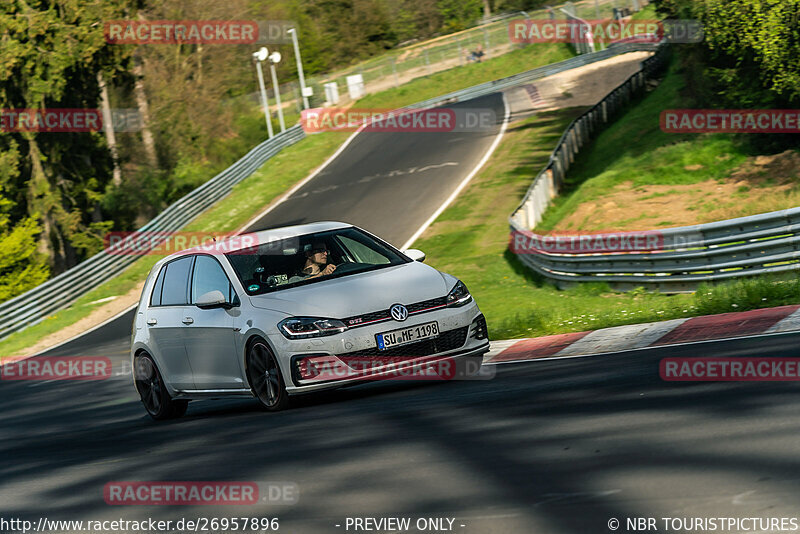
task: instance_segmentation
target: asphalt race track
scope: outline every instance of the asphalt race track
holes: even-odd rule
[[[262,413],[254,400],[193,402],[185,418],[159,425],[144,415],[127,376],[91,383],[3,383],[2,388],[0,495],[4,517],[99,520],[119,518],[278,517],[284,532],[340,532],[347,516],[455,517],[455,531],[479,533],[506,532],[603,533],[610,518],[649,517],[794,517],[800,484],[797,469],[800,391],[795,383],[749,383],[675,384],[658,379],[658,360],[664,356],[741,355],[795,356],[800,334],[789,334],[577,359],[552,360],[501,366],[495,379],[439,383],[386,383],[303,397],[292,410],[276,414]],[[109,480],[226,480],[295,482],[300,492],[298,504],[233,507],[113,507],[103,501],[103,487]]]
[[[800,334],[785,334],[654,349],[593,357],[499,365],[493,379],[435,383],[390,382],[301,397],[290,411],[264,414],[255,400],[194,401],[183,419],[155,424],[142,409],[126,369],[131,319],[129,313],[83,337],[52,351],[48,355],[110,356],[119,376],[96,382],[0,382],[0,517],[103,520],[256,517],[279,517],[281,533],[345,532],[346,517],[452,518],[454,531],[469,533],[609,533],[609,519],[620,519],[624,533],[627,518],[654,517],[663,533],[662,517],[796,517],[799,513],[800,390],[795,383],[675,383],[660,381],[657,362],[665,356],[796,356]],[[259,221],[256,228],[336,218],[361,225],[399,245],[408,238],[474,166],[494,139],[495,132],[449,134],[360,134],[332,165]],[[214,507],[148,506],[108,506],[102,492],[109,481],[156,481],[215,480],[295,483],[300,492],[297,504]],[[481,102],[504,116],[499,95]],[[391,173],[416,167],[424,172]]]
[[[255,230],[326,220],[337,220],[360,226],[398,246],[402,246],[450,195],[467,174],[476,166],[496,137],[506,112],[501,94],[493,94],[448,107],[458,111],[482,109],[490,111],[492,120],[487,129],[441,133],[425,132],[371,132],[358,134],[343,153],[313,179],[298,190],[286,201],[260,219],[251,228]]]

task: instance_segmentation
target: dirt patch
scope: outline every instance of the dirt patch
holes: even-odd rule
[[[553,75],[522,86],[509,89],[505,92],[511,111],[512,121],[521,120],[535,113],[573,107],[594,105],[628,78],[639,70],[642,61],[653,54],[646,52],[635,52],[620,55],[601,61]]]
[[[767,183],[776,183],[781,184],[796,183],[800,181],[800,153],[793,150],[788,150],[782,153],[773,155],[762,155],[751,158],[733,172],[731,179],[743,179],[756,185]]]
[[[545,105],[541,106],[540,110],[559,109],[569,107],[594,105],[616,88],[629,77],[637,72],[640,68],[641,62],[653,55],[648,52],[634,52],[617,56],[579,68],[566,71],[535,82]]]
[[[709,180],[689,185],[652,185],[636,187],[630,181],[619,185],[610,193],[598,198],[592,202],[585,202],[556,226],[555,231],[623,231],[657,229],[705,223],[800,206],[800,154],[794,151],[787,151],[780,154],[750,158],[733,172],[724,182]]]

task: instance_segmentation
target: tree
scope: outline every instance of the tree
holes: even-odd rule
[[[18,176],[19,155],[17,144],[7,137],[0,142],[0,204],[0,268],[0,301],[6,300],[26,291],[47,280],[49,273],[46,256],[37,252],[37,238],[40,230],[34,218],[26,217],[16,224],[11,221],[16,205],[15,198],[14,181]]]
[[[102,21],[117,18],[129,7],[127,0],[85,3],[74,0],[9,0],[0,5],[0,30],[3,42],[0,53],[0,107],[7,109],[96,108],[99,96],[97,73],[102,69],[115,70],[127,57],[122,47],[113,48],[105,42]],[[25,187],[25,196],[19,200],[25,206],[27,215],[40,225],[38,248],[40,253],[47,255],[54,270],[59,271],[76,263],[81,249],[73,246],[73,240],[84,241],[96,232],[99,221],[91,220],[104,188],[111,178],[111,159],[101,133],[52,133],[27,131],[5,134],[4,144],[18,146],[23,158],[17,159],[18,179]]]
[[[437,6],[443,18],[444,29],[448,31],[459,31],[471,27],[481,18],[483,11],[483,4],[482,0],[437,0]]]
[[[740,108],[773,107],[793,107],[800,102],[800,0],[656,0],[658,11],[671,18],[696,18],[703,23],[705,35],[704,41],[694,46],[679,45],[679,50],[685,51],[684,58],[700,99],[708,103]]]

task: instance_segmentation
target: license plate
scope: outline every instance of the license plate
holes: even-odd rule
[[[437,337],[439,333],[438,323],[434,321],[410,327],[382,333],[376,335],[377,345],[379,350],[384,350],[426,339]]]

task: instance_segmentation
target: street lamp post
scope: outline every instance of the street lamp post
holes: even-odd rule
[[[306,95],[306,89],[304,76],[301,57],[300,54],[297,36],[297,32],[295,28],[291,28],[287,30],[292,36],[292,38],[295,56],[300,85],[301,94],[303,101],[303,105],[304,109],[309,109],[309,104],[308,98]]]
[[[272,138],[274,136],[268,105],[267,95],[261,66],[261,62],[267,59],[269,53],[267,47],[263,47],[252,54],[256,64],[259,83],[261,93],[261,97],[268,133],[268,138]]]
[[[283,114],[279,88],[277,80],[275,65],[281,61],[281,55],[278,51],[274,51],[268,58],[270,66],[272,81],[275,94],[277,108],[280,127],[281,127],[281,132],[284,132],[286,128]]]

